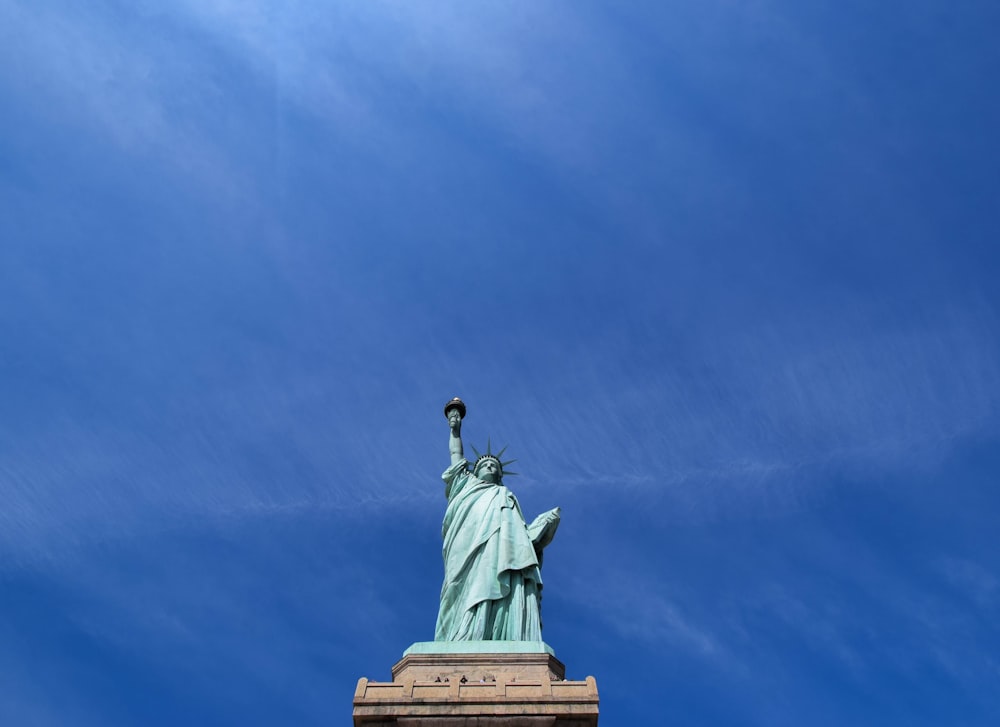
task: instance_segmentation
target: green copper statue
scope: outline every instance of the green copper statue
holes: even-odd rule
[[[448,504],[442,527],[445,574],[434,641],[496,640],[515,641],[541,641],[540,607],[542,584],[540,569],[543,549],[552,541],[560,519],[559,508],[546,512],[527,525],[516,497],[503,483],[504,467],[511,462],[500,462],[503,452],[493,455],[489,449],[471,465],[464,457],[461,429],[467,406],[456,397],[445,405],[445,414],[449,421],[451,465],[442,475]]]

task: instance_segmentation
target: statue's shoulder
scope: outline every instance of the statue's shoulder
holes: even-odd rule
[[[472,476],[468,461],[463,458],[463,459],[448,467],[442,474],[442,479],[448,482],[455,480],[464,475],[467,476]]]

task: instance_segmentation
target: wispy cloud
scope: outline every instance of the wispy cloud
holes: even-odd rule
[[[932,564],[944,578],[955,588],[979,608],[989,614],[1000,607],[1000,577],[981,564],[973,561],[960,558],[948,557],[941,557]]]
[[[756,511],[793,509],[809,503],[835,472],[849,477],[927,471],[945,459],[957,439],[993,427],[1000,400],[1000,343],[994,314],[985,305],[925,313],[904,323],[856,305],[850,309],[799,311],[795,317],[701,341],[683,341],[685,348],[672,350],[661,366],[638,364],[616,356],[616,348],[572,354],[573,370],[551,380],[539,372],[566,355],[539,342],[533,353],[539,361],[524,381],[507,388],[511,398],[499,425],[529,463],[521,471],[562,496],[581,489],[616,487],[675,500],[683,512],[736,506]],[[530,430],[506,412],[532,412]],[[611,391],[601,381],[615,381]]]
[[[574,567],[563,583],[564,590],[559,596],[597,615],[605,626],[636,647],[654,651],[681,649],[686,655],[709,660],[718,666],[729,659],[730,655],[724,641],[703,616],[696,613],[691,604],[683,605],[665,591],[669,587],[650,571],[637,571],[633,568],[624,568],[616,557],[588,558],[585,568]],[[611,550],[621,554],[621,549],[612,546]]]

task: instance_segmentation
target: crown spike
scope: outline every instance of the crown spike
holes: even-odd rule
[[[477,458],[481,457],[482,455],[481,454],[475,446],[470,441],[470,445]]]

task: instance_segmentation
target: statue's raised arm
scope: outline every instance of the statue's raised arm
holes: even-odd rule
[[[463,444],[461,438],[461,424],[466,412],[466,407],[463,401],[456,396],[445,405],[444,413],[448,420],[450,428],[449,447],[452,465],[459,464],[464,458],[464,453]]]

